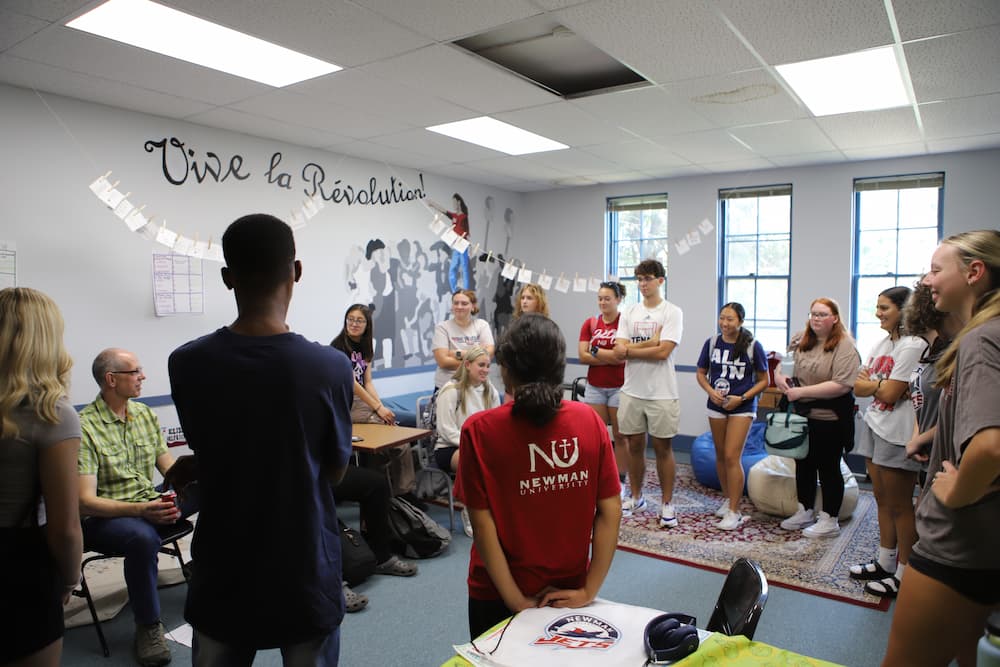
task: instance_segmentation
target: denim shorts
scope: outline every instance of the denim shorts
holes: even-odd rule
[[[619,408],[619,401],[620,387],[605,388],[594,386],[588,383],[586,386],[583,401],[585,403],[593,405],[605,405],[611,408]]]

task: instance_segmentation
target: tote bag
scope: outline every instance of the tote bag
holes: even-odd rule
[[[769,454],[796,459],[804,459],[808,453],[808,418],[795,413],[791,403],[786,412],[773,412],[767,415],[765,433],[765,449]]]

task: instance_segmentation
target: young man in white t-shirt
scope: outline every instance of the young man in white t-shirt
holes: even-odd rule
[[[679,399],[673,352],[682,339],[682,310],[662,297],[660,290],[665,280],[665,269],[659,261],[648,259],[636,266],[635,272],[642,301],[622,311],[614,350],[618,358],[626,360],[624,384],[621,390],[618,416],[620,432],[628,438],[630,496],[623,500],[623,511],[627,514],[645,509],[646,502],[642,495],[645,472],[646,434],[650,436],[655,450],[657,470],[661,486],[663,503],[660,509],[660,525],[670,529],[678,524],[672,501],[675,473],[675,462],[672,450],[672,438],[677,434],[680,414]]]

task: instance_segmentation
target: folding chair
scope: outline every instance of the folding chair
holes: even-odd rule
[[[706,630],[719,632],[728,636],[742,635],[752,640],[759,620],[768,597],[768,584],[760,564],[756,561],[740,557],[734,562],[724,583]]]
[[[432,434],[414,444],[417,455],[419,466],[416,472],[418,487],[422,476],[437,477],[443,480],[448,492],[449,526],[450,531],[454,533],[454,516],[455,510],[454,503],[453,480],[449,471],[441,470],[437,465],[433,453],[436,436],[432,428]],[[429,411],[432,395],[418,397],[416,403],[417,423],[419,427],[431,429],[431,418]]]
[[[177,558],[186,582],[189,577],[188,568],[184,561],[179,544],[179,540],[193,532],[194,526],[188,519],[181,519],[174,524],[158,527],[161,538],[161,553]],[[73,595],[84,598],[87,602],[100,643],[105,657],[110,657],[110,650],[104,634],[97,610],[85,577],[86,566],[91,562],[98,560],[124,556],[122,553],[99,553],[83,560],[81,567],[81,573],[80,590],[73,590]]]

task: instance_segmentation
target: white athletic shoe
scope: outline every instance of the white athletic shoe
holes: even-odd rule
[[[725,518],[726,515],[729,511],[729,502],[726,498],[719,507],[714,513],[714,516],[721,518]]]
[[[640,496],[637,500],[630,495],[622,502],[622,511],[624,516],[630,516],[645,509],[647,504],[644,496]]]
[[[716,527],[722,530],[734,530],[742,526],[746,519],[742,514],[737,512],[728,511],[721,521],[716,524]]]
[[[781,522],[780,527],[786,530],[800,530],[809,526],[815,522],[815,513],[813,509],[805,509],[803,505],[799,502],[798,510],[795,514]]]
[[[840,529],[837,517],[832,517],[827,513],[821,511],[815,523],[802,531],[804,535],[811,538],[824,537],[834,537],[840,534]]]
[[[672,528],[678,526],[678,521],[676,517],[675,509],[671,503],[663,503],[661,508],[660,519],[660,527]]]

